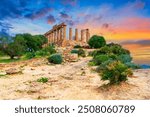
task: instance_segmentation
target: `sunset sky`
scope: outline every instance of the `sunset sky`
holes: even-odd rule
[[[150,63],[150,0],[0,0],[0,35],[14,35],[17,33],[43,34],[49,30],[50,30],[52,26],[59,23],[64,22],[70,27],[82,29],[86,28],[90,29],[91,34],[103,35],[108,42],[116,42],[122,44],[126,48],[130,49],[130,50],[138,62],[143,60],[146,63]]]

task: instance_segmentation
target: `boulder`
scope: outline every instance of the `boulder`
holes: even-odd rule
[[[22,72],[21,69],[17,68],[10,68],[6,70],[5,69],[6,74],[10,75],[13,74],[21,73]]]
[[[78,61],[78,54],[67,54],[69,55],[65,56],[65,60],[69,62],[74,62]]]

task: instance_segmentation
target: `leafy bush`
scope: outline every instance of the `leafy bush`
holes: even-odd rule
[[[26,52],[25,58],[27,59],[31,59],[35,57],[35,53],[33,52],[28,52],[27,54]]]
[[[88,43],[91,48],[98,48],[102,47],[106,45],[106,41],[105,41],[104,37],[95,35],[93,36],[89,39]]]
[[[131,62],[127,62],[126,64],[125,62],[126,66],[128,66],[129,68],[136,69],[140,69],[141,68],[140,65],[135,64]]]
[[[49,54],[53,54],[56,53],[55,47],[54,44],[50,44],[50,45],[44,48],[43,50],[49,53]]]
[[[49,62],[52,63],[57,64],[61,64],[63,61],[62,56],[59,54],[52,54],[48,59]]]
[[[48,82],[48,78],[44,77],[41,77],[41,78],[37,80],[37,82],[41,82],[44,83]]]
[[[35,56],[38,57],[47,56],[48,54],[48,52],[43,50],[40,50],[35,52]]]
[[[119,60],[123,63],[131,62],[132,61],[132,57],[128,54],[120,54],[122,55],[118,55],[117,58]]]
[[[78,51],[78,56],[85,57],[86,56],[85,52],[81,47]]]
[[[95,57],[94,56],[93,62],[94,60],[95,65],[99,65],[106,61],[110,59],[108,55],[99,55]]]
[[[70,52],[73,54],[78,54],[78,50],[76,49],[74,49]]]
[[[107,66],[112,63],[114,62],[114,60],[110,59],[106,61],[101,64],[96,68],[96,72],[100,73],[102,70],[106,69],[106,65]]]
[[[107,46],[110,48],[111,53],[119,55],[122,54],[129,54],[131,53],[127,50],[123,48],[122,47],[121,45],[117,44],[113,44],[110,46],[111,45]]]
[[[111,51],[110,47],[106,46],[102,47],[100,49],[96,51],[94,56],[102,54],[109,54],[113,52]]]
[[[90,66],[96,66],[95,62],[93,61],[91,61],[87,64]]]
[[[102,80],[109,80],[109,83],[112,84],[119,84],[119,83],[127,80],[127,76],[132,75],[132,73],[131,69],[130,69],[124,64],[119,61],[115,61],[113,62],[112,62],[106,66],[105,67],[101,72]]]
[[[79,45],[75,45],[74,48],[83,48]]]
[[[87,54],[90,56],[92,56],[92,57],[96,55],[97,51],[98,50],[93,50],[95,51],[91,51]]]

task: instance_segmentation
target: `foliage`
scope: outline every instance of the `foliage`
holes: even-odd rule
[[[42,49],[45,51],[49,53],[49,54],[53,54],[56,53],[55,46],[52,44],[50,44],[50,45]]]
[[[131,69],[130,69],[124,64],[119,61],[115,61],[105,66],[101,73],[102,79],[103,80],[109,80],[109,83],[112,84],[119,84],[121,82],[126,81],[128,76],[131,75],[132,75],[132,73]]]
[[[31,34],[25,33],[27,34],[22,34],[23,37],[26,42],[27,50],[29,52],[34,52],[42,48],[42,45],[46,43],[47,42],[47,38],[43,37],[45,36],[40,35],[36,35],[32,36]]]
[[[140,65],[135,64],[131,62],[127,62],[124,64],[130,68],[135,69],[140,69],[141,68]]]
[[[48,52],[42,49],[43,50],[36,51],[35,53],[35,57],[40,57],[49,55]]]
[[[102,70],[107,69],[105,67],[109,65],[109,64],[114,62],[114,60],[110,59],[106,61],[101,64],[96,68],[96,72],[100,73]]]
[[[29,52],[25,54],[25,58],[27,59],[31,59],[35,57],[35,53],[33,52]]]
[[[70,52],[73,54],[78,54],[78,50],[76,49],[74,49]]]
[[[90,56],[92,56],[92,57],[96,55],[97,51],[98,50],[93,50],[95,51],[91,51],[87,54]]]
[[[78,56],[85,57],[86,56],[85,52],[81,47],[78,51]]]
[[[98,56],[94,57],[93,62],[96,64],[94,65],[99,65],[106,61],[110,59],[108,55],[96,55]]]
[[[25,52],[25,47],[20,44],[21,43],[14,41],[16,42],[9,43],[6,47],[4,51],[7,55],[9,55],[12,60],[15,56],[20,57],[22,54],[23,56],[24,50]]]
[[[74,48],[83,48],[79,45],[75,45]]]
[[[117,58],[119,60],[123,63],[131,62],[132,61],[132,57],[128,54],[120,54],[122,55],[118,55]]]
[[[93,36],[89,39],[88,43],[91,48],[100,48],[106,45],[106,41],[105,41],[104,37],[95,35]]]
[[[6,37],[0,38],[0,51],[1,51],[5,54],[10,56],[12,60],[15,56],[19,57],[28,52],[35,52],[41,49],[42,49],[42,45],[46,43],[47,42],[47,38],[46,38],[42,35],[34,35],[34,36],[30,34],[17,34],[16,36],[11,38],[12,39],[8,38],[4,38]]]
[[[44,83],[48,82],[48,78],[44,77],[41,77],[41,78],[37,80],[37,82],[41,82]]]
[[[52,63],[57,64],[61,64],[63,61],[62,56],[59,54],[52,54],[48,59],[49,62]]]

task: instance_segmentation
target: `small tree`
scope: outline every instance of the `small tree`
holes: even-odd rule
[[[5,53],[10,56],[11,60],[12,59],[16,56],[21,57],[19,56],[23,55],[25,49],[24,46],[21,45],[15,42],[13,42],[9,44],[8,45],[5,49]]]
[[[63,59],[61,55],[59,54],[52,54],[48,59],[49,62],[52,63],[57,64],[61,64],[63,61]]]
[[[86,56],[85,52],[81,47],[78,51],[78,56],[85,57]]]
[[[89,46],[92,48],[98,48],[102,47],[106,45],[106,41],[105,41],[104,37],[95,35],[93,36],[92,36],[88,42]]]
[[[119,84],[119,83],[127,80],[127,76],[131,75],[133,74],[131,70],[132,69],[130,69],[124,64],[119,61],[114,61],[109,64],[105,66],[104,67],[101,73],[102,79],[103,80],[109,80],[110,84]]]

